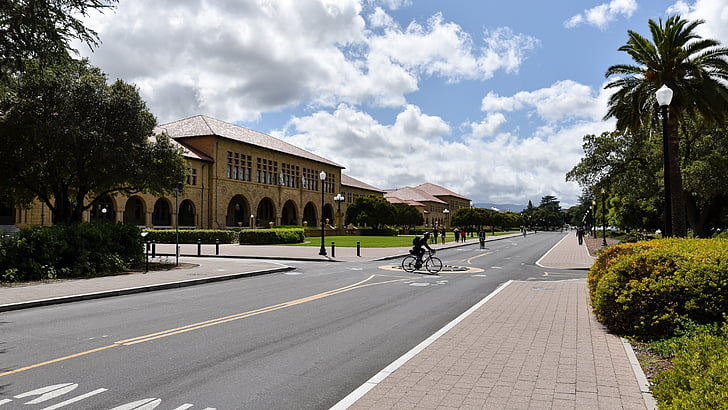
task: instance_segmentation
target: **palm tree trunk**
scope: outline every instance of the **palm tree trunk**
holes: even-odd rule
[[[672,223],[672,234],[676,237],[687,237],[686,215],[683,189],[680,166],[680,154],[677,116],[671,111],[668,120],[668,139],[666,156],[668,154],[669,164],[669,172],[670,196]]]

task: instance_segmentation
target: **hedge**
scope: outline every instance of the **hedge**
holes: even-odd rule
[[[238,230],[204,230],[200,229],[190,230],[183,230],[165,229],[163,230],[145,230],[149,234],[143,239],[146,241],[155,241],[158,243],[176,243],[177,232],[179,233],[179,243],[191,244],[196,243],[200,240],[202,244],[214,244],[218,239],[220,243],[236,243]]]
[[[645,340],[671,337],[680,324],[689,320],[699,324],[721,322],[728,311],[728,241],[719,239],[677,239],[672,238],[616,245],[602,253],[590,270],[588,282],[592,305],[598,319],[615,333],[637,336]]]
[[[303,228],[282,228],[280,229],[257,229],[243,230],[239,232],[239,244],[275,244],[298,243],[304,242],[305,237]]]
[[[20,230],[12,237],[5,237],[0,240],[0,281],[6,282],[39,280],[61,278],[83,277],[106,273],[123,271],[143,262],[144,258],[142,240],[139,229],[132,225],[101,223],[85,223],[83,224],[59,225],[48,227],[33,227]]]
[[[654,378],[654,385],[651,390],[658,402],[660,409],[724,409],[728,408],[728,347],[728,324],[723,324],[722,329],[714,333],[707,330],[702,331],[687,340],[683,346],[676,352],[672,360],[672,368],[661,372]]]

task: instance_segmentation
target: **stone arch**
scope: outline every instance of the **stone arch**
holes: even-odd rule
[[[152,216],[152,226],[172,226],[172,208],[169,202],[166,198],[159,198],[154,205],[154,210]]]
[[[333,215],[334,215],[333,211],[333,207],[329,204],[325,204],[323,210],[323,218],[329,220],[329,224],[333,224],[334,222]]]
[[[107,195],[97,199],[97,200],[90,210],[90,222],[116,222],[116,208],[114,199]]]
[[[144,226],[146,223],[145,215],[146,217],[146,206],[144,201],[140,197],[136,196],[132,196],[127,200],[123,216],[123,222],[129,224],[140,226]]]
[[[15,225],[16,212],[15,208],[4,203],[0,201],[0,225]]]
[[[318,221],[316,207],[312,202],[308,202],[304,207],[303,220],[310,226],[318,226],[319,222]]]
[[[178,225],[188,227],[196,227],[196,217],[195,206],[192,200],[186,199],[181,202],[178,212]]]
[[[258,204],[255,217],[256,219],[256,223],[261,226],[268,226],[270,222],[276,223],[276,214],[275,205],[273,201],[268,197],[264,197]]]
[[[226,221],[226,226],[231,227],[250,226],[250,220],[251,210],[248,201],[243,196],[238,194],[231,198],[227,208]]]
[[[282,209],[281,217],[280,221],[281,225],[298,225],[298,217],[297,208],[295,202],[291,200],[287,200]]]

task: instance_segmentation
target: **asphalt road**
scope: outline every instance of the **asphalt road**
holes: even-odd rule
[[[470,246],[440,251],[437,255],[449,266],[468,267],[468,271],[444,272],[439,275],[408,274],[396,268],[400,261],[335,263],[289,262],[296,271],[221,282],[199,286],[10,312],[0,316],[0,409],[288,409],[318,409],[330,407],[397,358],[461,314],[507,280],[583,278],[584,272],[568,271],[546,272],[534,263],[564,235],[541,233],[527,237],[489,242],[486,250],[480,250],[475,239]]]

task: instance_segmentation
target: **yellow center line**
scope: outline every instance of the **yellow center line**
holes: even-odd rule
[[[298,299],[254,310],[196,323],[176,328],[118,341],[110,345],[62,357],[2,373],[0,373],[0,377],[17,373],[75,358],[112,348],[123,346],[128,346],[179,334],[250,317],[294,306],[350,291],[366,287],[392,283],[408,280],[408,278],[402,278],[378,282],[368,283],[379,274],[371,276],[359,282],[340,288],[328,291]]]
[[[488,255],[494,253],[492,252],[487,252],[470,258],[467,261],[468,264],[472,264],[472,260],[473,260],[480,257]]]

